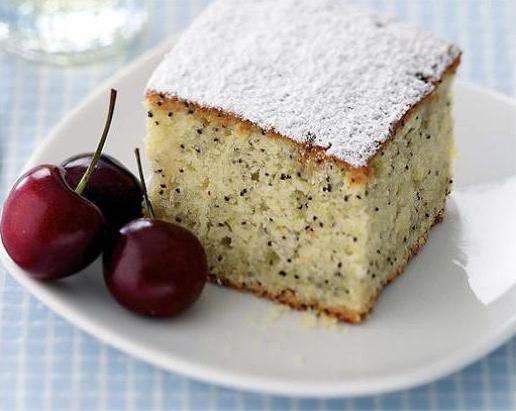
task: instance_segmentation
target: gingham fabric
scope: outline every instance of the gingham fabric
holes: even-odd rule
[[[199,382],[150,366],[105,345],[71,325],[33,298],[1,268],[0,273],[0,410],[159,410],[163,409],[222,410],[285,410],[314,409],[318,410],[449,409],[516,409],[516,338],[473,365],[442,380],[411,390],[364,398],[320,400],[296,399],[241,392]],[[33,150],[55,124],[104,79],[168,36],[182,30],[208,1],[149,1],[150,21],[145,33],[123,54],[97,64],[63,69],[30,63],[11,55],[0,54],[0,123],[1,187],[2,197]],[[459,77],[511,96],[516,94],[516,0],[357,0],[365,5],[397,14],[402,18],[457,42],[465,51]]]

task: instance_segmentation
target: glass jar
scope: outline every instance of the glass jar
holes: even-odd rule
[[[143,28],[147,18],[147,12],[144,1],[138,0],[0,0],[0,44],[7,50],[33,60],[57,64],[68,64],[90,61],[113,53],[130,42]]]

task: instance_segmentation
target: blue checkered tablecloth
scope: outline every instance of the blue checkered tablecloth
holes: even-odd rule
[[[442,380],[411,390],[373,397],[323,400],[295,399],[236,391],[198,382],[155,368],[109,347],[71,325],[37,301],[0,268],[0,410],[98,410],[203,409],[226,410],[233,409],[266,410],[401,409],[516,409],[516,338],[471,366]],[[131,48],[114,58],[94,65],[60,68],[30,63],[9,55],[0,54],[0,176],[2,196],[38,143],[59,120],[105,78],[166,37],[183,29],[208,1],[162,0],[149,2],[150,23],[144,33]],[[402,18],[457,42],[465,51],[459,77],[512,96],[516,95],[516,0],[356,0],[364,5],[397,14]]]

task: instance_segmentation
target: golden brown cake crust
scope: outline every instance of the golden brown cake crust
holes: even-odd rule
[[[319,314],[325,315],[335,318],[340,321],[355,324],[361,323],[371,312],[382,290],[378,291],[369,303],[366,309],[362,311],[355,311],[343,308],[328,307],[315,303],[308,303],[300,301],[293,290],[287,289],[283,290],[279,293],[273,293],[261,286],[253,284],[237,283],[209,274],[208,278],[213,283],[229,287],[237,290],[251,293],[257,296],[281,303],[289,306],[294,309],[301,310],[312,310]],[[426,242],[430,231],[433,226],[443,221],[444,215],[444,209],[436,214],[432,227],[418,238],[411,246],[402,264],[398,267],[388,276],[387,280],[382,289],[393,282],[405,269],[409,262],[419,251]]]
[[[190,110],[208,118],[216,118],[221,124],[234,126],[259,132],[268,137],[282,139],[283,141],[296,146],[303,151],[303,160],[308,161],[313,161],[316,165],[327,161],[331,161],[345,169],[351,171],[350,183],[354,184],[361,185],[366,183],[371,172],[371,164],[376,155],[383,151],[390,142],[395,136],[398,130],[403,127],[421,105],[434,97],[436,88],[409,109],[406,112],[399,121],[392,125],[390,136],[378,149],[375,155],[369,159],[366,166],[360,167],[354,167],[342,160],[326,153],[327,147],[318,146],[309,142],[300,143],[297,141],[274,131],[267,131],[263,130],[250,121],[238,117],[232,114],[213,108],[202,107],[197,104],[175,98],[169,98],[165,94],[153,92],[147,92],[146,95],[147,102],[155,109],[166,110],[172,112],[180,110]],[[454,75],[461,61],[461,53],[456,58],[445,71],[440,79],[433,84],[439,84],[446,76]]]

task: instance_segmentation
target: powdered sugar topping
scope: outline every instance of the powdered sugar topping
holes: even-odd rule
[[[455,46],[387,16],[361,9],[343,0],[218,0],[195,21],[152,75],[146,90],[163,93],[207,107],[220,109],[250,121],[266,130],[272,130],[300,142],[312,137],[317,145],[325,147],[328,153],[356,167],[364,166],[390,134],[393,126],[415,104],[434,89],[434,84],[460,53]]]

